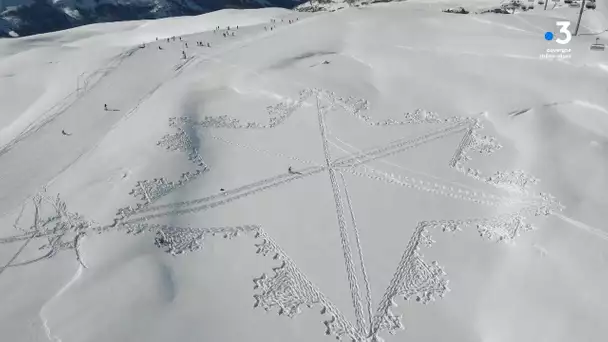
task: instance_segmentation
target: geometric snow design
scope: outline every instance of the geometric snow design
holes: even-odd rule
[[[268,119],[267,123],[245,122],[226,116],[208,116],[199,121],[186,117],[170,119],[169,125],[178,132],[165,135],[157,144],[169,151],[184,153],[195,166],[194,170],[185,173],[175,182],[163,178],[139,181],[131,192],[139,201],[136,206],[119,209],[114,222],[110,225],[94,227],[76,216],[60,215],[60,220],[69,216],[69,224],[60,226],[52,232],[42,229],[47,223],[18,236],[0,239],[1,244],[48,236],[52,255],[63,247],[76,250],[78,261],[78,239],[89,230],[98,231],[121,230],[131,234],[149,232],[155,234],[154,244],[168,253],[176,255],[199,250],[207,236],[219,234],[226,238],[234,238],[241,234],[253,233],[258,240],[255,245],[257,254],[270,256],[281,263],[270,273],[254,279],[254,306],[269,310],[277,309],[279,314],[294,318],[303,307],[319,306],[325,319],[326,334],[359,342],[382,341],[381,333],[386,332],[393,334],[404,328],[401,316],[395,310],[397,297],[426,304],[445,295],[449,290],[446,274],[436,261],[427,263],[420,252],[421,248],[433,246],[432,231],[456,232],[468,227],[476,227],[482,237],[497,241],[511,241],[522,232],[534,228],[524,220],[529,216],[546,216],[564,208],[550,194],[529,195],[528,188],[539,181],[522,171],[498,171],[489,177],[483,177],[481,171],[464,167],[471,158],[468,152],[475,151],[483,155],[494,153],[503,147],[492,137],[478,135],[483,126],[478,118],[456,117],[442,118],[435,113],[420,109],[404,114],[403,120],[374,121],[365,112],[369,107],[368,101],[351,97],[344,98],[324,89],[304,89],[296,100],[289,100],[267,107]],[[321,292],[262,228],[255,225],[212,228],[178,227],[148,223],[154,219],[167,216],[183,215],[208,210],[319,173],[327,173],[330,177],[338,218],[342,248],[356,321],[353,325],[330,300]],[[462,220],[436,220],[419,222],[410,238],[388,286],[377,308],[372,312],[370,289],[353,208],[342,172],[437,195],[497,207],[507,203],[519,204],[518,209],[511,213],[494,217]],[[283,123],[307,102],[316,100],[319,128],[325,154],[324,166],[294,157],[220,139],[224,142],[258,152],[295,160],[312,165],[294,172],[277,175],[199,199],[160,205],[154,204],[161,198],[192,181],[209,170],[198,151],[196,127],[251,130],[272,129]],[[475,179],[502,189],[513,191],[519,198],[514,199],[393,174],[366,168],[367,163],[412,149],[428,142],[462,132],[463,137],[449,163],[450,167]],[[324,115],[329,111],[340,109],[369,126],[432,125],[444,125],[417,138],[406,137],[344,157],[331,158]],[[77,235],[72,244],[49,238],[55,236],[62,237],[70,230]],[[361,285],[355,270],[359,266],[363,280]],[[361,289],[368,292],[365,297],[360,294]],[[347,235],[353,233],[354,241]]]

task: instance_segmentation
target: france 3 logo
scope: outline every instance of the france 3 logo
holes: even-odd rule
[[[559,21],[555,23],[560,28],[559,33],[564,34],[565,38],[558,37],[558,38],[554,40],[559,44],[563,44],[561,45],[567,44],[571,41],[572,37],[572,34],[569,29],[571,22],[567,21]],[[545,34],[545,38],[547,41],[551,41],[555,39],[555,34],[552,32],[546,32]]]

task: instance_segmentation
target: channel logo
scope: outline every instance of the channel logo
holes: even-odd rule
[[[555,39],[558,44],[563,44],[561,45],[567,44],[571,41],[572,37],[572,34],[569,29],[571,22],[567,21],[560,21],[556,22],[556,24],[560,28],[559,33],[564,34],[566,38],[562,38],[558,37],[556,40],[555,38],[555,34],[552,32],[546,32],[544,36],[547,41],[551,41]]]

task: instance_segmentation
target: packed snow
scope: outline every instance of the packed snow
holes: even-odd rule
[[[591,44],[608,42],[606,6],[585,12],[580,34],[564,46],[544,38],[545,31],[560,33],[556,21],[576,22],[579,9],[563,6],[545,11],[541,7],[508,15],[480,12],[499,5],[498,1],[413,1],[353,6],[334,4],[330,12],[299,12],[280,9],[226,10],[195,17],[91,25],[60,32],[0,41],[0,293],[0,340],[13,342],[180,341],[345,341],[564,342],[603,341],[608,334],[608,224],[608,51],[591,51]],[[562,58],[540,57],[558,49],[569,49]],[[461,6],[470,14],[444,13],[445,9]]]

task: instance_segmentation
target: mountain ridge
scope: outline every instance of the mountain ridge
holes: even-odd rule
[[[57,31],[94,23],[123,21],[128,20],[156,19],[179,16],[198,15],[222,9],[245,9],[271,7],[293,8],[303,2],[302,0],[29,0],[25,1],[15,0],[3,0],[0,4],[0,37],[20,37]]]

